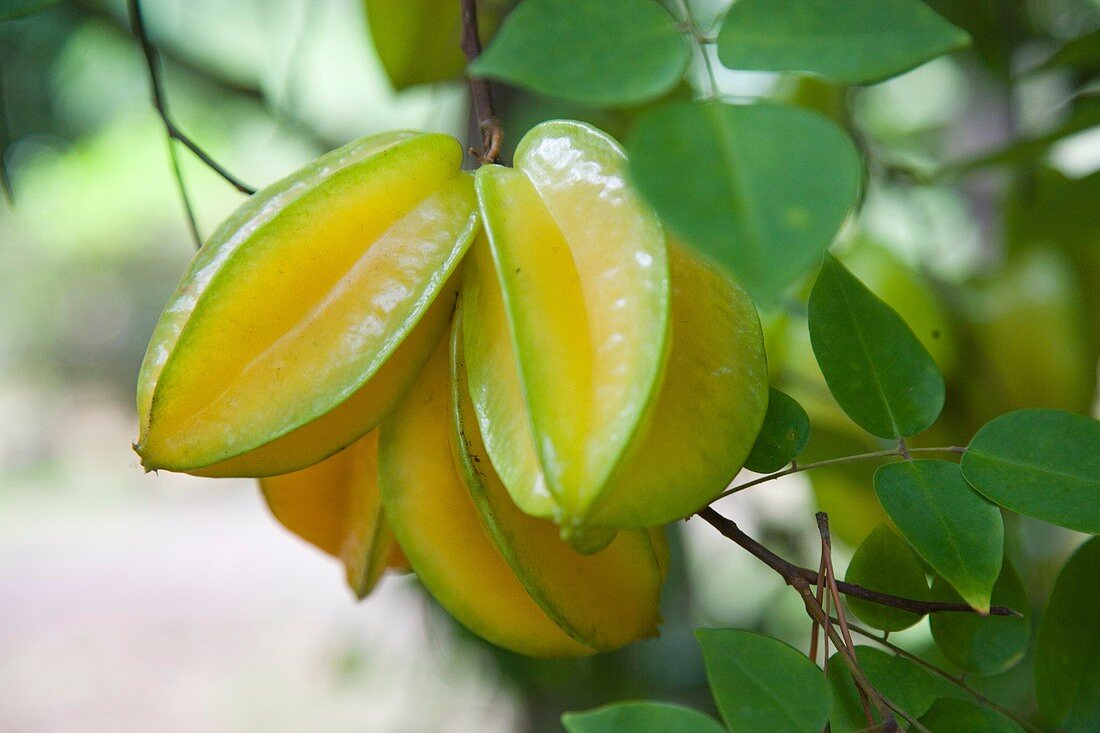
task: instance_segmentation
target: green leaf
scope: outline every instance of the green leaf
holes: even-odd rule
[[[651,0],[524,0],[505,20],[492,43],[470,67],[470,74],[498,79],[545,94],[586,104],[616,106],[634,104],[653,99],[671,90],[682,78],[690,58],[690,47],[669,12]]]
[[[788,285],[816,265],[855,202],[860,184],[860,162],[852,142],[836,125],[816,113],[793,107],[765,104],[738,106],[710,103],[667,103],[640,118],[628,149],[634,182],[672,231],[708,257],[730,268],[757,301],[770,305]]]
[[[744,462],[744,467],[758,473],[769,473],[780,469],[799,455],[807,443],[810,432],[809,418],[800,404],[794,398],[772,387],[769,391],[769,401],[763,424],[749,455]]]
[[[1040,624],[1036,644],[1035,673],[1036,689],[1040,711],[1050,724],[1063,731],[1096,731],[1096,723],[1100,718],[1100,593],[1100,538],[1093,538],[1083,545],[1069,560],[1059,575]]]
[[[872,434],[885,438],[900,438],[913,435],[930,426],[938,416],[944,404],[945,392],[943,377],[928,351],[898,314],[868,289],[831,255],[827,254],[808,302],[808,324],[813,350],[830,390],[843,410],[858,424]]]
[[[869,646],[856,646],[855,650],[859,665],[870,681],[883,695],[911,715],[920,716],[931,707],[935,699],[936,686],[930,674],[915,663]],[[866,730],[867,722],[855,683],[839,652],[830,657],[828,674],[833,700],[833,705],[830,726],[832,733],[842,733]]]
[[[1023,409],[1003,415],[986,424],[974,437],[962,461],[963,474],[974,487],[992,501],[1015,512],[1079,531],[1100,534],[1100,421],[1079,415],[1050,409]]]
[[[60,0],[0,0],[0,21],[22,17],[40,12],[53,5],[57,4]]]
[[[929,730],[935,733],[1023,733],[1023,729],[1013,721],[992,709],[981,707],[960,699],[944,697],[937,700],[929,711],[919,721]]]
[[[1060,68],[1078,68],[1087,73],[1094,73],[1100,66],[1100,28],[1068,41],[1037,68],[1037,70]]]
[[[629,702],[611,705],[583,713],[568,713],[562,716],[562,722],[568,733],[674,733],[724,733],[725,729],[710,717],[692,709],[676,705],[652,702]]]
[[[788,732],[819,733],[828,719],[831,705],[829,690],[820,669],[806,657],[792,647],[778,640],[743,630],[725,629],[698,629],[696,634],[702,649],[709,683],[719,710],[731,733]]]
[[[908,543],[885,524],[879,524],[867,537],[856,550],[845,574],[845,581],[876,591],[921,601],[930,599],[930,592],[924,570],[918,558]],[[915,613],[878,604],[849,596],[846,602],[852,613],[870,626],[887,631],[898,631],[911,627],[924,617]]]
[[[1001,572],[994,586],[991,600],[993,604],[1006,606],[1023,614],[1022,617],[981,616],[961,613],[938,613],[930,615],[930,625],[933,637],[941,652],[950,660],[963,669],[985,675],[997,674],[1014,666],[1023,659],[1031,639],[1031,618],[1030,607],[1022,581],[1009,560],[1004,558]],[[961,600],[947,582],[938,577],[934,580],[932,593],[935,598],[946,601]]]
[[[874,482],[876,493],[881,503],[901,532],[925,561],[954,587],[966,602],[979,611],[988,611],[993,587],[1001,570],[1004,541],[1003,519],[998,508],[971,489],[964,479],[957,463],[939,460],[913,460],[884,465],[875,472]]]
[[[913,68],[937,56],[967,46],[970,39],[966,32],[950,24],[918,0],[738,0],[727,14],[718,37],[718,57],[724,65],[733,69],[809,72],[838,82],[854,84],[877,82]]]

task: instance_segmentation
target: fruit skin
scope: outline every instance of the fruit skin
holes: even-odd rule
[[[380,483],[384,508],[393,530],[422,583],[455,618],[477,634],[498,645],[530,656],[574,656],[617,647],[655,631],[659,590],[666,563],[664,547],[652,547],[656,537],[646,530],[624,540],[623,533],[606,551],[583,557],[558,540],[556,526],[518,511],[492,475],[488,460],[482,455],[465,457],[466,474],[459,469],[460,448],[454,421],[454,389],[449,372],[449,343],[441,344],[396,409],[380,426],[379,451]],[[462,433],[475,444],[471,432]]]
[[[386,568],[405,569],[407,564],[385,519],[378,488],[378,432],[376,428],[349,447],[314,465],[296,472],[260,479],[260,486],[269,508],[281,524],[295,534],[343,562],[349,587],[360,600],[369,594]]]
[[[298,173],[256,194],[213,235],[199,252],[157,325],[139,377],[138,405],[142,420],[137,450],[146,466],[209,475],[276,475],[311,465],[362,437],[391,408],[446,326],[454,285],[450,278],[478,228],[471,178],[459,170],[462,148],[449,136],[400,132],[366,138],[327,154]]]
[[[501,324],[482,313],[480,299],[472,295],[466,354],[475,406],[488,449],[517,503],[527,511],[545,516],[555,504],[563,525],[580,524],[605,487],[650,409],[663,372],[668,335],[668,264],[663,230],[626,181],[625,157],[617,142],[584,123],[552,121],[535,126],[517,146],[514,169],[485,165],[475,174],[478,199],[496,277],[488,277],[485,253],[474,253],[482,287],[499,286],[515,367],[482,358],[487,344],[500,357],[505,347],[493,347]],[[526,446],[533,445],[542,480],[512,481],[530,462]],[[514,370],[520,388],[505,387],[505,397],[495,397],[498,377]],[[531,437],[501,432],[522,430],[507,414],[517,412],[526,416]]]

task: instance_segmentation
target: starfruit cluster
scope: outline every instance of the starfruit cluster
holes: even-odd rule
[[[730,277],[671,241],[629,185],[622,149],[604,133],[581,123],[554,120],[534,128],[517,148],[514,167],[483,166],[473,175],[461,170],[462,150],[456,139],[437,134],[397,132],[354,141],[251,197],[200,249],[156,326],[139,378],[140,453],[144,466],[215,477],[258,477],[270,509],[287,528],[343,561],[352,590],[364,597],[387,568],[409,569],[455,618],[492,643],[529,655],[564,656],[614,649],[657,632],[659,593],[669,565],[663,525],[692,513],[720,493],[748,455],[766,410],[767,378],[762,336],[754,305]]]

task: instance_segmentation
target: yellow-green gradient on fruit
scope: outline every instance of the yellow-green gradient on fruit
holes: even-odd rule
[[[669,311],[668,265],[664,234],[654,215],[641,204],[626,178],[625,155],[611,138],[583,123],[555,121],[535,126],[517,147],[514,169],[485,165],[476,174],[478,197],[517,369],[520,395],[546,490],[558,505],[564,524],[579,523],[593,502],[600,496],[649,412],[663,371],[668,337]],[[483,352],[467,344],[465,348],[476,412],[492,459],[506,477],[518,473],[514,466],[528,462],[522,435],[497,435],[502,430],[516,431],[517,422],[501,414],[509,399],[485,400],[495,370],[483,362]],[[485,320],[474,303],[467,321],[474,343],[495,339],[499,323]],[[507,484],[521,507],[541,503],[529,481]],[[480,269],[482,288],[487,285],[482,259]]]
[[[213,235],[196,257],[157,325],[139,378],[138,405],[143,420],[137,449],[145,466],[213,475],[274,475],[306,467],[352,443],[376,424],[402,393],[444,329],[451,306],[448,281],[478,227],[471,177],[458,170],[463,151],[453,138],[437,134],[392,133],[353,143],[322,157],[298,173],[256,194]]]
[[[451,358],[454,439],[461,472],[490,536],[525,588],[551,618],[576,639],[599,650],[613,650],[638,639],[657,634],[660,592],[667,560],[667,546],[664,536],[645,529],[620,531],[597,553],[582,555],[563,542],[558,528],[553,523],[524,514],[515,504],[493,468],[483,444],[467,387],[459,333],[462,326],[461,309],[456,320],[456,329]]]
[[[669,246],[672,290],[671,307],[672,318],[671,345],[664,379],[646,428],[638,434],[629,454],[606,491],[592,505],[588,520],[595,527],[643,527],[664,524],[689,515],[714,499],[740,470],[758,434],[768,405],[768,375],[762,332],[756,309],[748,295],[721,271],[673,241]]]
[[[311,467],[290,473],[261,479],[260,484],[264,497],[275,518],[289,530],[329,554],[341,559],[345,566],[348,584],[360,599],[366,596],[387,567],[404,568],[405,561],[383,514],[378,486],[377,459],[377,429],[348,447]]]
[[[582,558],[564,543],[542,546],[544,557],[526,555],[527,543],[558,535],[555,526],[515,510],[494,518],[499,532],[490,535],[480,509],[458,469],[448,345],[444,340],[392,414],[380,426],[379,452],[380,488],[387,517],[411,565],[426,588],[459,621],[479,635],[500,646],[533,656],[571,656],[592,653],[612,638],[628,642],[626,629],[644,612],[652,615],[644,633],[651,633],[656,622],[656,607],[649,573],[640,573],[648,583],[637,591],[627,587],[612,573],[603,572],[602,554]],[[607,614],[607,628],[588,629],[593,638],[574,639],[539,605],[542,598],[553,595],[556,587],[567,607],[553,610],[556,615],[583,618],[607,599],[634,598],[625,620]],[[640,557],[625,557],[624,578],[637,576],[636,564],[649,562],[659,587],[662,557],[649,544]],[[511,564],[519,552],[524,553],[527,575],[521,582]],[[523,538],[519,548],[498,545],[499,538]],[[481,472],[492,471],[485,457],[474,463]],[[529,585],[544,589],[538,600],[528,590]],[[578,575],[560,575],[564,566]],[[590,566],[602,568],[600,572],[586,570]],[[607,605],[622,608],[614,599]],[[572,566],[565,558],[578,558]],[[498,488],[497,498],[507,500]]]

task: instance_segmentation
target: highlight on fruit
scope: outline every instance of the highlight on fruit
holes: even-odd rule
[[[473,175],[462,170],[459,142],[438,133],[394,132],[354,141],[252,196],[202,246],[156,325],[138,380],[140,434],[135,447],[145,467],[213,477],[256,477],[272,514],[288,529],[343,563],[352,592],[364,598],[386,570],[411,571],[456,620],[496,645],[534,656],[572,656],[610,650],[658,633],[661,586],[668,572],[669,552],[663,528],[713,502],[741,468],[762,425],[769,395],[762,329],[750,297],[727,272],[667,237],[661,223],[628,183],[624,151],[610,136],[582,122],[554,121],[537,125],[519,143],[513,166],[484,165]]]

